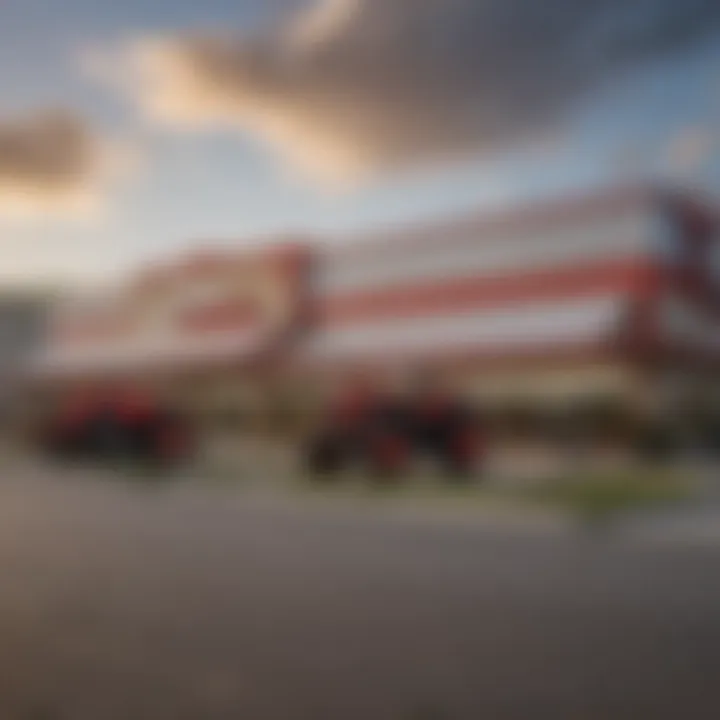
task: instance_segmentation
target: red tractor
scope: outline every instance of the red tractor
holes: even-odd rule
[[[57,459],[102,461],[132,461],[174,464],[192,457],[194,442],[193,434],[187,421],[178,413],[147,396],[136,393],[122,392],[77,396],[55,408],[42,431],[41,444],[46,452]]]
[[[374,475],[384,477],[396,477],[409,469],[414,459],[424,456],[434,461],[446,472],[455,477],[468,477],[477,466],[481,455],[480,433],[476,415],[470,407],[454,396],[436,392],[423,392],[404,397],[360,387],[349,393],[326,412],[319,429],[305,446],[305,465],[312,474],[329,477],[351,466],[365,468]]]

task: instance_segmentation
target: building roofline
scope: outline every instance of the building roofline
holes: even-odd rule
[[[356,256],[361,257],[369,254],[373,251],[391,247],[412,247],[436,242],[448,233],[456,233],[466,228],[475,232],[510,231],[528,226],[537,227],[541,224],[595,215],[605,216],[609,209],[616,207],[649,205],[666,197],[676,199],[695,200],[711,209],[712,205],[708,199],[696,200],[695,193],[657,183],[637,183],[633,184],[615,185],[578,192],[569,197],[565,195],[539,199],[493,210],[471,211],[459,216],[450,216],[422,224],[410,223],[392,228],[370,230],[361,234],[346,236],[343,243],[324,240],[318,247],[319,252],[328,257]]]

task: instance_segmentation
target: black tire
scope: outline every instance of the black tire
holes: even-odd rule
[[[470,432],[470,428],[459,423],[458,427],[447,429],[442,438],[437,453],[439,464],[449,480],[458,483],[466,483],[471,480],[477,469],[477,456],[474,447],[462,450],[463,436]]]
[[[348,459],[342,442],[337,438],[329,436],[321,436],[311,440],[306,447],[304,454],[304,468],[313,479],[331,480],[346,468]]]

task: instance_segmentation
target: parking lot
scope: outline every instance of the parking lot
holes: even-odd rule
[[[0,635],[0,717],[55,720],[218,718],[356,720],[583,718],[612,719],[714,717],[720,709],[716,679],[720,665],[719,580],[716,550],[629,545],[621,540],[538,526],[518,527],[406,516],[280,498],[196,479],[175,484],[126,482],[110,477],[24,469],[6,473],[0,486]]]

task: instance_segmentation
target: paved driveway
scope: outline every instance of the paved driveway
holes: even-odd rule
[[[0,486],[0,712],[2,720],[297,720],[559,720],[670,720],[720,717],[720,555],[712,550],[659,548],[536,526],[523,530],[406,516],[402,520],[345,507],[299,505],[191,483],[166,488],[122,485],[105,480],[6,476]]]

